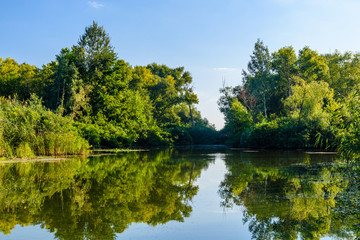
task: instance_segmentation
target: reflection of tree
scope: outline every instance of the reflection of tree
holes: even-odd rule
[[[337,203],[333,210],[334,214],[331,229],[331,234],[339,236],[343,238],[349,238],[349,232],[353,232],[355,236],[359,239],[360,237],[360,187],[359,183],[360,175],[360,167],[358,163],[355,163],[351,168],[347,168],[345,174],[348,179],[348,185],[346,189],[340,194],[336,197]]]
[[[16,224],[39,224],[53,232],[58,239],[114,239],[116,233],[122,233],[132,222],[142,222],[155,225],[173,220],[182,221],[189,216],[192,210],[189,202],[197,193],[198,187],[193,184],[193,180],[199,177],[201,169],[208,166],[210,158],[196,161],[188,159],[179,152],[169,151],[164,151],[156,153],[134,153],[118,156],[95,157],[89,159],[64,161],[57,163],[30,163],[6,164],[0,165],[0,231],[8,234]]]
[[[229,171],[220,186],[219,192],[222,198],[224,207],[230,207],[234,204],[245,207],[244,214],[244,223],[248,223],[254,239],[298,239],[299,235],[304,239],[319,239],[324,236],[329,235],[353,239],[351,232],[358,237],[358,233],[353,223],[360,223],[358,205],[359,195],[346,196],[349,192],[349,187],[359,189],[358,183],[354,181],[350,184],[344,173],[345,168],[329,157],[327,161],[321,161],[327,157],[294,153],[282,154],[271,156],[267,153],[250,154],[243,153],[239,155],[229,155],[225,160]],[[338,212],[343,212],[350,219],[344,222]],[[349,208],[353,209],[356,214],[352,214]],[[340,209],[345,206],[346,210],[340,211]]]

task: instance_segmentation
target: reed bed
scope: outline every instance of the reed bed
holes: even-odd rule
[[[0,98],[0,156],[11,158],[15,157],[22,158],[30,158],[41,155],[72,155],[85,154],[89,148],[89,143],[79,135],[70,118],[61,116],[48,110],[41,104],[41,100],[33,96],[28,102],[21,102],[15,99]]]

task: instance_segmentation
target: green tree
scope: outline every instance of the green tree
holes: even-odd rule
[[[32,93],[36,94],[40,94],[42,89],[41,81],[43,80],[38,77],[39,73],[39,69],[35,66],[24,63],[19,65],[14,59],[8,58],[4,60],[0,57],[0,96],[17,96],[18,99],[24,100],[29,99]]]
[[[70,48],[62,48],[55,61],[43,66],[42,69],[24,63],[20,65],[13,59],[0,59],[0,96],[16,96],[23,101],[29,99],[31,94],[35,93],[43,99],[44,105],[60,115],[67,116],[74,120],[82,135],[91,141],[94,146],[120,147],[136,144],[167,144],[171,142],[169,135],[172,127],[189,128],[189,121],[182,122],[189,111],[192,127],[196,127],[197,123],[206,123],[194,106],[198,101],[197,95],[194,93],[191,74],[182,67],[172,68],[154,63],[145,67],[141,66],[134,67],[117,57],[108,35],[103,27],[94,22],[90,26],[86,27],[77,44]],[[182,113],[182,106],[188,106],[188,111]]]
[[[79,61],[80,74],[83,74],[86,83],[90,83],[91,85],[95,85],[103,83],[107,74],[112,71],[112,67],[117,57],[113,47],[110,43],[110,38],[102,26],[100,26],[94,21],[90,26],[85,28],[85,33],[81,36],[75,49],[80,58]]]
[[[192,87],[190,87],[192,82],[192,78],[189,72],[185,71],[183,67],[180,67],[172,69],[165,65],[158,65],[155,63],[152,64],[147,66],[147,67],[152,73],[158,77],[158,79],[154,85],[148,87],[150,98],[154,106],[154,118],[161,124],[171,123],[175,123],[180,124],[180,119],[173,110],[175,106],[181,103],[186,103],[190,109],[193,104],[198,102],[197,96],[193,92]]]
[[[291,96],[291,88],[294,84],[294,75],[296,75],[298,71],[297,62],[297,58],[295,52],[295,51],[292,46],[288,46],[290,47],[284,47],[280,49],[276,52],[272,53],[272,60],[271,65],[273,70],[278,74],[277,79],[276,86],[277,84],[277,89],[286,89],[285,86],[287,86],[287,93],[281,95],[287,97]]]
[[[330,87],[334,89],[336,99],[341,99],[346,98],[351,91],[348,90],[354,88],[360,84],[360,54],[353,54],[350,52],[346,52],[342,54],[338,51],[333,52],[335,53],[325,55],[329,68],[329,76],[326,80],[329,84]]]
[[[56,63],[53,76],[54,80],[50,89],[53,97],[50,100],[48,104],[51,108],[51,109],[55,110],[61,107],[62,114],[66,115],[70,115],[73,119],[80,120],[84,120],[84,117],[90,113],[91,109],[88,103],[90,99],[89,100],[89,95],[92,89],[92,86],[84,83],[80,76],[79,71],[75,64],[76,54],[72,51],[67,48],[61,50],[60,54],[56,56]]]
[[[56,70],[58,63],[55,61],[51,61],[51,62],[47,64],[42,66],[39,73],[39,79],[41,80],[42,86],[40,94],[38,96],[42,98],[44,102],[44,104],[47,108],[54,109],[54,103],[56,98],[53,95],[54,82],[54,78]]]
[[[261,103],[263,111],[265,118],[269,117],[268,116],[268,102],[271,94],[271,90],[273,86],[273,80],[271,74],[271,60],[268,48],[264,44],[259,38],[254,47],[253,53],[250,57],[251,59],[248,65],[247,72],[243,70],[243,77],[244,85],[249,88],[250,92],[256,96],[258,103]],[[261,108],[260,106],[257,107]]]
[[[299,55],[298,60],[300,75],[306,82],[316,81],[320,81],[320,80],[324,81],[328,78],[329,74],[329,70],[326,59],[324,56],[319,55],[316,51],[312,50],[308,47],[304,47],[303,49],[299,51]]]
[[[110,76],[114,70],[114,65],[117,59],[117,55],[114,51],[114,49],[110,42],[110,38],[102,26],[99,26],[95,21],[90,26],[85,28],[85,33],[81,35],[77,46],[73,46],[73,50],[75,57],[74,61],[79,73],[79,78],[87,85],[91,86],[86,88],[85,92],[90,89],[89,96],[89,103],[91,106],[92,115],[95,116],[100,111],[102,106],[97,103],[102,102],[102,94],[104,86],[106,86]]]
[[[292,87],[293,94],[285,100],[285,106],[288,107],[293,118],[300,120],[309,120],[316,119],[320,121],[325,125],[330,125],[330,117],[331,111],[338,109],[338,104],[334,100],[334,93],[333,91],[326,82],[321,81],[306,83],[303,79],[298,79],[298,85]]]
[[[0,91],[1,96],[13,96],[17,94],[17,87],[18,89],[20,84],[19,80],[21,76],[20,73],[20,67],[18,63],[13,59],[9,58],[4,59],[0,58],[0,82],[1,86]]]

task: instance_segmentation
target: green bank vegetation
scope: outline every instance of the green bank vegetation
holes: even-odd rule
[[[304,148],[313,147],[338,149],[353,154],[359,149],[359,129],[357,125],[359,114],[360,58],[360,54],[354,54],[349,52],[341,53],[337,51],[333,53],[321,55],[308,47],[302,48],[297,56],[292,46],[282,48],[271,54],[262,41],[258,40],[255,45],[247,70],[243,70],[243,84],[235,87],[224,86],[221,90],[222,95],[218,102],[220,110],[225,116],[226,123],[222,133],[223,137],[227,143],[234,146],[272,148]]]
[[[172,68],[154,63],[146,66],[133,66],[118,57],[110,42],[110,38],[102,27],[93,22],[80,37],[78,43],[70,48],[63,48],[53,61],[39,68],[25,63],[19,64],[12,58],[0,59],[0,89],[2,115],[1,155],[9,156],[28,157],[34,154],[70,154],[83,152],[87,145],[83,138],[93,147],[122,148],[137,146],[160,146],[199,144],[210,144],[216,142],[216,130],[207,120],[201,117],[200,112],[193,106],[199,101],[193,90],[191,74],[182,67]],[[40,100],[31,100],[36,95]]]
[[[0,155],[10,158],[16,156],[22,158],[30,158],[36,155],[54,155],[77,154],[83,154],[88,150],[89,146],[88,142],[80,136],[77,130],[74,126],[70,118],[61,116],[45,109],[38,98],[32,96],[27,102],[21,103],[16,100],[0,98]]]
[[[321,55],[308,47],[302,48],[297,56],[293,47],[285,47],[271,54],[261,40],[257,41],[247,69],[243,71],[243,84],[233,87],[224,87],[220,90],[222,95],[218,103],[226,122],[225,127],[219,133],[200,113],[195,106],[198,102],[198,98],[193,89],[191,74],[182,67],[173,68],[155,63],[144,66],[133,66],[118,57],[110,42],[110,38],[102,27],[93,22],[80,37],[78,43],[70,48],[62,48],[54,60],[40,68],[26,63],[20,64],[10,58],[0,59],[0,82],[1,110],[0,155],[5,156],[30,157],[34,155],[73,154],[83,153],[90,146],[97,148],[121,148],[202,144],[225,144],[237,147],[276,148],[323,148],[340,149],[354,156],[359,148],[359,129],[357,125],[359,114],[360,55],[347,52],[343,53],[337,52]]]

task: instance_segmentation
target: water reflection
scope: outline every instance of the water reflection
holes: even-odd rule
[[[133,153],[114,156],[103,156],[52,163],[34,162],[8,164],[0,163],[0,233],[10,234],[16,225],[39,225],[52,232],[57,239],[115,239],[118,233],[122,233],[133,223],[145,223],[154,226],[172,221],[184,222],[190,215],[194,215],[191,201],[201,190],[196,183],[202,173],[215,161],[215,156],[220,161],[224,160],[227,170],[223,178],[217,182],[206,172],[198,183],[204,182],[217,188],[221,199],[221,207],[227,210],[239,205],[243,210],[243,214],[232,211],[233,214],[240,214],[254,239],[320,239],[325,236],[335,239],[357,239],[360,235],[360,193],[359,184],[360,168],[355,164],[348,165],[335,155],[317,155],[298,152],[244,152],[228,151],[224,154],[212,154],[220,151],[168,151]],[[209,223],[220,226],[217,230],[225,234],[223,218],[219,219],[219,215],[209,215],[219,209],[206,209],[207,217],[215,219],[195,224],[207,227]],[[209,195],[205,195],[195,203],[207,205],[201,202],[218,197],[209,191]],[[199,217],[191,222],[200,221]],[[233,230],[237,225],[230,225]],[[223,176],[221,171],[218,176]]]
[[[243,222],[248,224],[253,239],[311,239],[319,239],[325,236],[346,239],[354,239],[359,237],[360,215],[359,201],[360,197],[358,180],[360,170],[356,167],[349,167],[334,156],[313,155],[309,154],[292,152],[286,153],[262,152],[264,153],[236,153],[227,155],[225,161],[228,171],[220,185],[219,193],[223,200],[222,205],[226,208],[231,208],[235,205],[244,206]]]
[[[206,168],[215,158],[210,155],[204,155],[184,153],[169,150],[160,152],[142,153],[133,153],[117,156],[106,156],[83,159],[78,159],[56,163],[32,163],[0,164],[0,232],[7,234],[18,224],[25,225],[39,225],[55,233],[55,237],[59,239],[116,239],[116,233],[121,233],[132,223],[147,223],[154,226],[173,220],[182,221],[191,214],[192,208],[189,202],[198,192],[198,187],[193,183],[200,175],[202,169]]]

